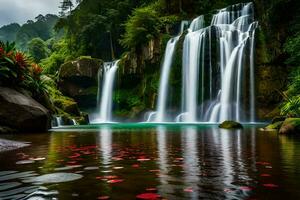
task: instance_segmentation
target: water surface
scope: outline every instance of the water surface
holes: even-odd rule
[[[30,146],[0,153],[0,199],[74,199],[134,199],[138,198],[179,199],[300,199],[300,138],[280,136],[275,133],[261,132],[254,126],[248,126],[243,130],[228,131],[219,129],[215,126],[173,125],[162,126],[137,124],[133,126],[129,125],[120,126],[114,125],[100,126],[93,126],[90,130],[80,126],[76,129],[61,129],[54,132],[43,134],[30,134],[0,135],[2,139],[30,142]]]

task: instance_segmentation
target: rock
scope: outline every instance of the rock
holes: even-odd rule
[[[58,108],[69,114],[77,116],[80,116],[80,112],[78,106],[78,104],[74,101],[71,99],[63,97],[59,98],[58,98],[54,100],[54,105]]]
[[[300,134],[300,118],[287,118],[283,123],[279,131],[280,134]]]
[[[271,124],[264,128],[264,131],[270,131],[279,130],[281,127],[283,123],[283,121],[276,121],[276,122]]]
[[[278,122],[282,122],[285,121],[286,117],[284,116],[277,116],[273,118],[271,123],[274,124]]]
[[[4,87],[0,87],[0,124],[22,132],[43,132],[47,131],[50,127],[51,117],[49,112],[47,109],[30,97],[24,95],[12,89]]]
[[[0,152],[8,151],[16,149],[25,147],[30,145],[29,143],[23,142],[11,141],[13,140],[0,139]]]
[[[6,126],[0,126],[0,134],[12,133],[16,133],[18,131],[16,130]]]
[[[242,124],[239,123],[234,121],[225,121],[219,125],[219,128],[228,129],[241,129],[243,128]]]
[[[88,57],[81,57],[77,59],[77,60],[65,63],[60,67],[59,74],[59,80],[58,85],[60,90],[63,94],[73,98],[78,102],[79,106],[85,108],[95,107],[97,98],[98,78],[98,73],[99,69],[103,66],[103,62],[101,60]]]

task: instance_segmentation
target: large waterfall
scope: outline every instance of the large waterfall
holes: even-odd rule
[[[213,17],[208,27],[204,27],[205,23],[204,16],[198,17],[192,21],[184,39],[182,61],[182,105],[181,112],[175,120],[179,122],[221,122],[227,120],[233,120],[241,122],[255,122],[255,100],[254,55],[255,33],[258,23],[254,21],[254,11],[252,3],[241,3],[219,10]],[[168,95],[167,91],[169,79],[169,75],[172,67],[172,60],[176,44],[180,36],[169,40],[166,50],[162,70],[157,108],[154,121],[150,116],[149,121],[162,122],[166,122],[167,109],[166,107]]]
[[[98,105],[100,105],[98,118],[93,122],[98,123],[103,123],[112,122],[112,110],[113,94],[113,90],[116,74],[118,68],[118,64],[119,61],[104,63],[103,71],[99,69],[99,77],[103,74],[103,78],[102,87],[98,87],[103,89],[98,91],[98,97],[97,102],[98,100]],[[100,78],[99,79],[99,84],[101,83]]]

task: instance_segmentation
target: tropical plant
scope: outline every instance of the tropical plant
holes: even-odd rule
[[[291,72],[290,83],[288,87],[288,89],[285,93],[281,93],[285,100],[281,107],[281,113],[282,115],[295,116],[300,117],[300,73],[300,69],[298,68],[297,68]]]
[[[16,52],[15,43],[4,43],[0,41],[0,79],[2,84],[18,84],[22,82],[25,78],[25,74],[27,73],[28,67],[28,59],[26,55],[21,52],[17,51]]]
[[[46,91],[46,88],[42,80],[41,81],[42,68],[36,64],[32,62],[30,58],[23,53],[19,51],[17,51],[15,47],[15,43],[11,43],[7,42],[6,44],[0,41],[0,81],[1,85],[19,87],[23,87],[31,91],[36,95],[41,94]]]
[[[284,103],[283,104],[281,108],[281,114],[284,115],[292,117],[299,117],[300,115],[300,94],[299,96],[295,96],[287,99],[288,100]]]

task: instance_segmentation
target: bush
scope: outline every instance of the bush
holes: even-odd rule
[[[31,61],[28,56],[21,52],[16,50],[15,43],[8,43],[4,44],[4,43],[0,41],[0,83],[5,86],[16,87],[22,87],[31,91],[35,95],[42,94],[47,91],[43,82],[40,78],[42,72],[42,68],[36,64]]]
[[[298,33],[288,39],[284,46],[284,50],[288,55],[289,56],[286,61],[286,63],[294,68],[291,73],[290,82],[288,89],[283,95],[285,99],[284,103],[281,106],[281,114],[289,116],[300,117],[300,71],[299,67],[300,59],[300,32],[298,32]]]
[[[160,28],[160,20],[159,15],[153,7],[154,6],[149,6],[147,7],[139,8],[134,11],[132,16],[130,18],[125,25],[125,28],[126,32],[121,41],[121,43],[124,47],[131,48],[139,47],[141,45],[146,43],[152,39],[158,36]]]
[[[64,38],[61,40],[53,44],[53,52],[48,58],[41,60],[41,64],[44,70],[44,73],[47,74],[55,75],[59,69],[60,67],[64,62],[73,58],[68,48],[67,43]]]

